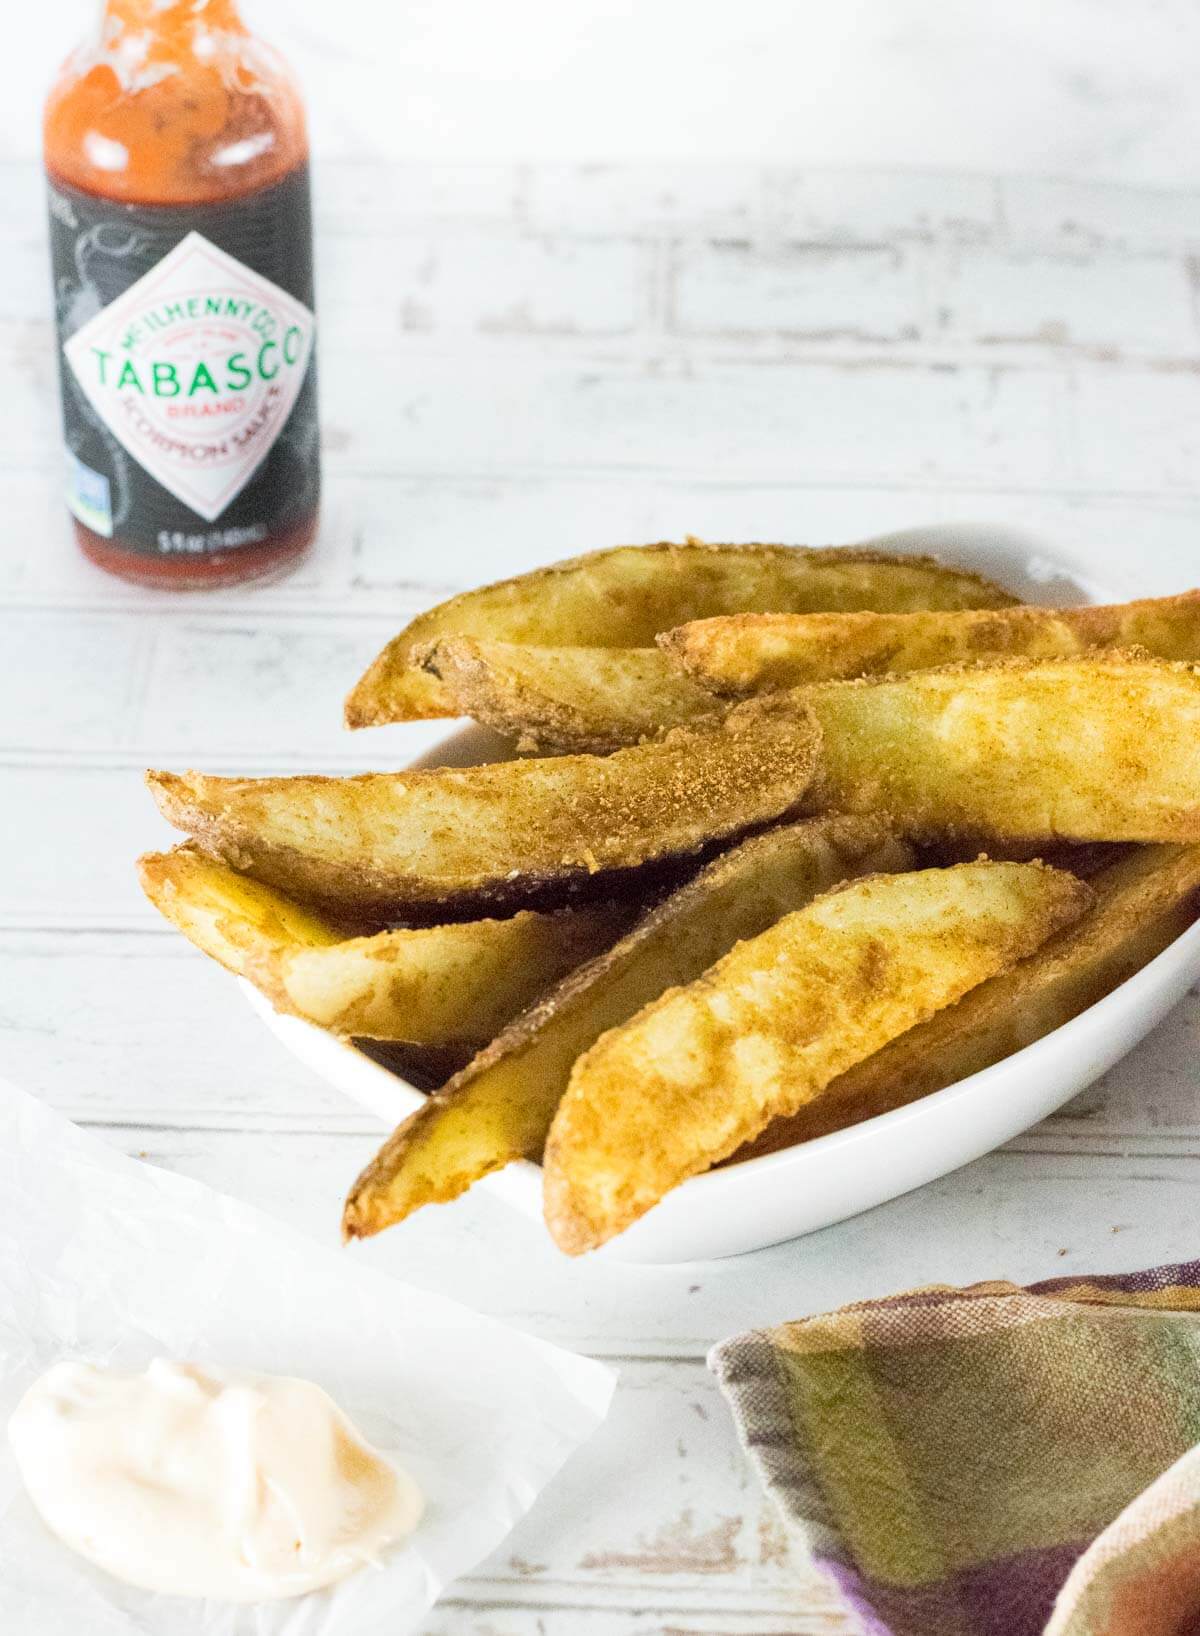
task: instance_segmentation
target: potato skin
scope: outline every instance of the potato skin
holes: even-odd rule
[[[883,607],[899,609],[1005,606],[1017,600],[984,577],[924,558],[851,547],[814,548],[767,544],[710,544],[691,542],[618,547],[586,554],[457,596],[412,620],[377,656],[346,699],[345,716],[349,728],[455,714],[451,693],[416,663],[417,650],[440,637],[459,635],[542,646],[652,647],[658,633],[693,619],[750,609],[823,610]]]
[[[455,710],[516,741],[521,751],[606,753],[656,736],[676,725],[714,725],[728,706],[678,672],[657,648],[541,647],[448,636],[418,651],[420,664],[443,683]]]
[[[677,729],[659,741],[622,750],[609,757],[583,755],[341,778],[235,779],[151,771],[147,781],[165,818],[191,834],[199,847],[254,878],[317,906],[393,920],[474,918],[512,907],[544,907],[576,897],[603,898],[642,868],[697,860],[704,848],[796,811],[818,769],[819,734],[808,711],[790,706],[746,711],[706,732]]]
[[[658,644],[683,675],[717,695],[735,697],[823,681],[908,672],[989,658],[1065,658],[1100,649],[1139,647],[1160,658],[1184,661],[1200,660],[1200,590],[1179,595],[1106,606],[1088,605],[1058,609],[1030,606],[986,610],[820,613],[743,613],[697,621],[659,635]]]
[[[670,1189],[728,1156],[778,1118],[815,1101],[838,1075],[1033,949],[1088,907],[1092,890],[1072,876],[1039,864],[981,862],[894,876],[872,876],[846,883],[737,947],[694,982],[668,991],[625,1024],[609,1031],[577,1061],[547,1138],[544,1172],[545,1215],[556,1244],[572,1256],[598,1247],[637,1220]]]

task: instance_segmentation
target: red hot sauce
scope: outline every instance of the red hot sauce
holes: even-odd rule
[[[319,493],[312,240],[306,125],[299,93],[280,59],[244,28],[234,0],[106,0],[99,33],[68,59],[46,102],[44,137],[65,444],[67,502],[81,549],[99,566],[136,583],[179,588],[212,586],[283,573],[308,548],[317,528]]]

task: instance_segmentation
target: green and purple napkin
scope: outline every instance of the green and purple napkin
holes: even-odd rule
[[[922,1289],[730,1339],[715,1348],[709,1361],[732,1408],[742,1440],[789,1526],[833,1578],[871,1636],[1200,1636],[1200,1374],[1200,1261],[1115,1277],[1052,1280],[1025,1288],[1003,1282]]]

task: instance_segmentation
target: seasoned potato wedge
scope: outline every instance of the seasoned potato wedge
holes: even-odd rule
[[[897,674],[988,657],[1068,658],[1094,648],[1140,647],[1161,658],[1200,661],[1200,590],[1174,596],[1109,606],[1086,606],[1057,609],[1027,606],[1000,609],[916,612],[752,613],[704,619],[661,634],[658,641],[689,679],[719,695],[736,696],[816,682],[882,674]]]
[[[404,1218],[424,1204],[450,1201],[484,1175],[519,1157],[540,1158],[547,1130],[576,1058],[606,1030],[624,1021],[673,984],[692,980],[729,950],[738,939],[753,936],[843,878],[869,870],[910,868],[913,855],[878,819],[817,819],[769,831],[722,855],[644,917],[620,943],[574,973],[498,1037],[467,1069],[398,1128],[351,1190],[343,1219],[347,1236],[368,1236]]]
[[[1074,660],[1011,661],[917,672],[894,678],[829,683],[762,697],[739,709],[808,706],[823,729],[822,779],[813,800],[838,811],[888,811],[902,832],[916,839],[947,837],[1045,844],[1059,840],[1200,841],[1200,667],[1127,654],[1105,653]]]
[[[310,777],[242,779],[151,772],[148,782],[164,817],[193,835],[204,850],[272,886],[326,906],[402,919],[433,910],[482,913],[488,906],[541,903],[575,893],[605,896],[620,873],[692,856],[705,846],[786,815],[798,806],[815,772],[820,737],[804,709],[747,715],[743,706],[739,719],[703,733],[679,729],[662,740],[605,757],[577,756],[343,778]]]
[[[658,633],[697,618],[746,610],[811,610],[1000,607],[1016,600],[983,577],[921,558],[849,548],[810,549],[773,545],[662,544],[601,550],[460,595],[418,617],[383,650],[348,696],[345,721],[352,727],[454,714],[454,699],[437,678],[414,663],[414,651],[443,636],[460,635],[547,647],[578,645],[651,649]]]
[[[165,854],[149,854],[139,860],[140,880],[151,901],[199,948],[257,986],[278,1010],[297,1015],[340,1034],[429,1046],[488,1038],[571,969],[613,942],[631,923],[629,908],[594,907],[543,914],[526,911],[505,920],[483,920],[418,930],[387,931],[356,938],[275,890],[240,875],[188,844]]]
[[[482,640],[471,637],[447,637],[417,651],[419,664],[442,683],[456,714],[466,715],[517,741],[522,749],[602,753],[655,736],[673,725],[713,723],[725,708],[714,696],[678,672],[657,648],[544,647]]]
[[[984,983],[831,1082],[824,1096],[789,1118],[774,1121],[756,1140],[734,1154],[733,1163],[821,1136],[907,1104],[976,1073],[1053,1031],[1104,997],[1161,952],[1194,922],[1200,910],[1200,846],[1157,845],[1136,848],[1090,879],[1097,901],[1083,916],[1015,966]]]
[[[577,1061],[547,1138],[544,1177],[546,1221],[558,1245],[572,1255],[597,1247],[632,1224],[670,1189],[737,1150],[775,1119],[814,1101],[837,1075],[1032,950],[1085,911],[1093,893],[1081,880],[1043,865],[985,862],[849,882],[737,947],[696,981],[669,991],[621,1026],[611,1030]]]

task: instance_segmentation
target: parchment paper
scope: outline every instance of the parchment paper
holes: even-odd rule
[[[9,1636],[398,1636],[415,1631],[443,1588],[494,1550],[571,1452],[604,1418],[616,1380],[611,1371],[357,1264],[353,1256],[310,1244],[249,1206],[117,1152],[0,1079],[0,1630]],[[427,1513],[413,1536],[378,1569],[365,1568],[329,1590],[286,1602],[241,1605],[159,1596],[125,1587],[79,1559],[48,1532],[25,1495],[6,1437],[7,1418],[35,1375],[63,1356],[140,1369],[155,1355],[309,1377],[328,1390],[373,1444],[407,1467],[426,1493]]]

